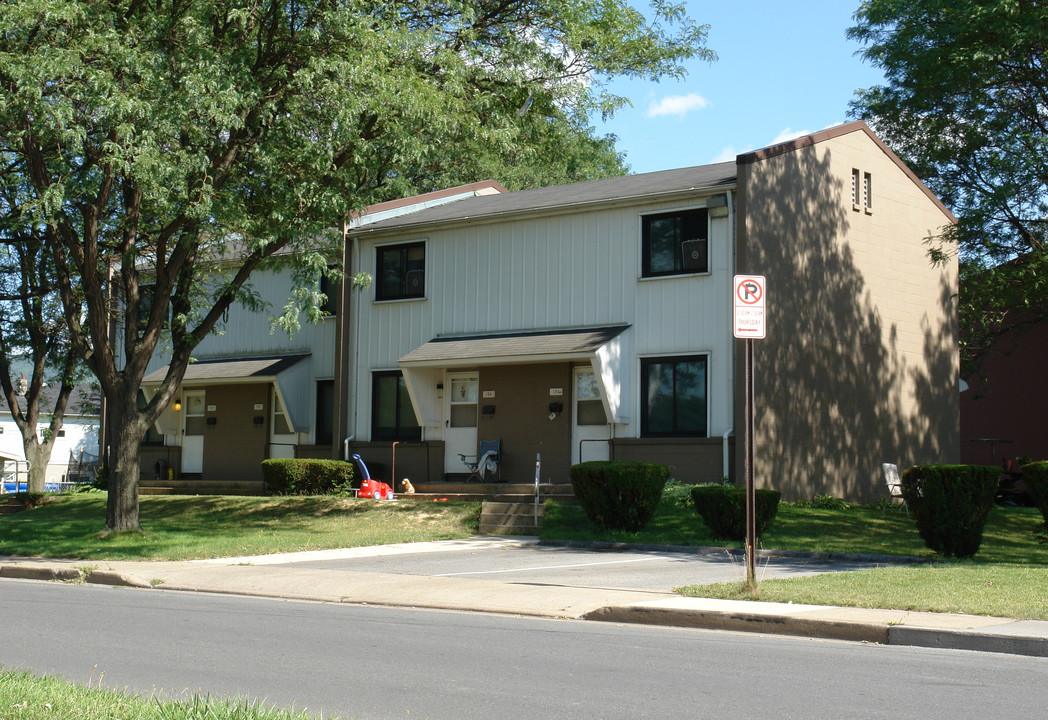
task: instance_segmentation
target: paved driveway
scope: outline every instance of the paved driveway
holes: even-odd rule
[[[525,584],[542,584],[579,587],[628,589],[667,592],[682,585],[740,581],[745,577],[745,565],[740,559],[723,553],[705,554],[656,550],[585,549],[539,544],[535,541],[474,538],[468,540],[327,551],[249,558],[252,564],[290,565],[336,570],[436,577],[457,577],[495,580]],[[790,558],[758,558],[758,580],[873,568],[871,563]]]

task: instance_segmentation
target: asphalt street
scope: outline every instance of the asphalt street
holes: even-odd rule
[[[599,720],[634,720],[638,718],[860,718],[933,720],[963,718],[1036,718],[1048,702],[1048,659],[724,632],[533,618],[499,614],[448,612],[181,592],[7,580],[0,583],[0,612],[7,618],[48,618],[47,622],[10,621],[0,644],[0,664],[121,690],[186,699],[192,694],[248,698],[329,718],[459,720],[463,718]]]

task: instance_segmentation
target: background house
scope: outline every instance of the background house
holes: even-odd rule
[[[313,457],[322,458],[341,457],[345,432],[339,421],[346,411],[339,403],[342,336],[345,326],[340,318],[348,289],[320,278],[320,288],[328,298],[325,317],[317,324],[305,322],[293,337],[271,327],[271,311],[252,311],[238,305],[232,308],[215,333],[204,339],[193,353],[195,361],[189,365],[174,400],[146,436],[140,453],[142,492],[194,492],[257,493],[262,491],[261,461],[270,458]],[[499,192],[502,186],[487,182],[372,206],[365,215],[369,221],[479,193]],[[251,283],[264,307],[283,308],[294,287],[290,270],[270,270],[254,273]],[[149,400],[166,375],[168,358],[157,352],[142,382],[141,404]],[[338,263],[341,247],[332,250],[332,263]]]
[[[880,463],[954,462],[958,456],[956,266],[932,267],[922,242],[954,218],[863,123],[852,123],[720,164],[459,200],[359,226],[348,233],[345,264],[375,276],[375,283],[345,315],[347,436],[365,457],[387,457],[397,442],[398,473],[424,483],[465,471],[458,454],[475,452],[479,439],[502,441],[504,480],[528,481],[540,456],[543,481],[564,482],[572,462],[606,457],[667,462],[683,482],[709,481],[732,475],[742,448],[729,440],[742,416],[740,352],[731,331],[732,277],[736,272],[767,276],[769,337],[757,343],[757,482],[780,489],[791,499],[826,493],[860,501],[883,494]]]
[[[71,460],[97,461],[100,395],[97,391],[85,386],[77,386],[70,397],[65,415],[62,429],[58,433],[47,468],[46,481],[50,487],[66,481]],[[25,482],[27,478],[27,468],[22,435],[10,414],[6,399],[0,394],[0,472],[4,483]],[[51,416],[47,410],[54,407],[54,400],[56,389],[46,386],[41,393],[41,416],[37,431],[42,434],[49,426]]]
[[[960,395],[961,459],[963,463],[999,466],[1007,459],[1022,457],[1038,460],[1048,459],[1048,436],[1037,417],[1048,401],[1048,384],[1044,380],[1044,359],[1048,354],[1048,326],[1039,324],[1009,328],[999,337],[984,358],[978,370],[966,378],[968,388]]]

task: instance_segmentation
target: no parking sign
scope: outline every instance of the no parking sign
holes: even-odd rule
[[[765,335],[765,276],[737,275],[734,278],[734,321],[733,325],[734,337],[746,339],[763,339]]]

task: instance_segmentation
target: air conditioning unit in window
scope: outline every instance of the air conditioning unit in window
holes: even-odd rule
[[[406,273],[406,290],[408,295],[421,295],[424,290],[424,271],[420,270],[413,270]]]
[[[702,239],[692,240],[682,242],[682,257],[683,269],[692,271],[705,272],[707,269],[707,241]]]

